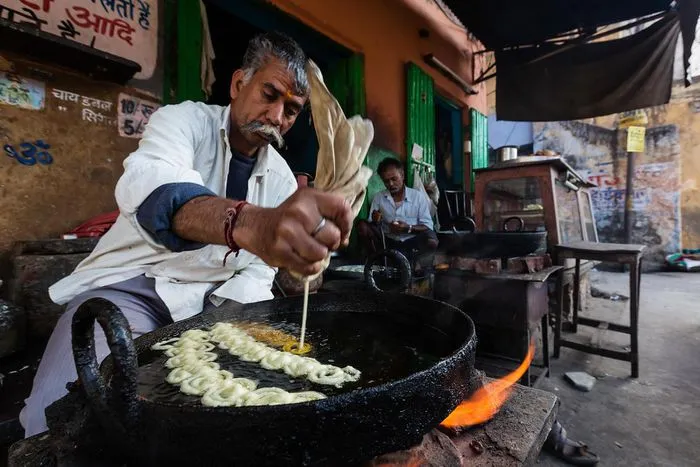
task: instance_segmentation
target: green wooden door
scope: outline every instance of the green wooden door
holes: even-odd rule
[[[355,54],[349,57],[340,58],[332,62],[324,74],[324,80],[329,90],[338,101],[347,117],[366,114],[365,88],[364,81],[364,60],[362,55]]]
[[[406,175],[408,187],[413,185],[413,169],[414,165],[411,155],[414,144],[420,145],[423,149],[423,162],[432,166],[434,172],[436,145],[435,126],[436,122],[435,111],[435,99],[433,79],[415,64],[409,63],[407,71],[407,126]]]
[[[471,148],[471,180],[470,189],[474,191],[474,182],[475,178],[474,173],[474,169],[486,168],[488,165],[488,118],[474,109],[470,109],[470,116]]]
[[[357,115],[366,116],[366,100],[364,74],[364,57],[358,53],[347,57],[339,58],[331,62],[324,73],[324,80],[329,90],[338,101],[347,118]],[[360,249],[356,229],[352,230],[349,249],[352,254],[359,254]],[[368,192],[362,207],[356,219],[367,219],[369,215],[369,209],[371,198]],[[374,167],[369,161],[373,152],[371,148],[364,162],[364,164],[376,171],[376,163]]]
[[[177,63],[175,73],[170,74],[175,76],[176,83],[166,83],[171,89],[175,88],[174,99],[168,98],[176,103],[188,100],[199,101],[204,99],[201,82],[202,25],[201,11],[199,0],[177,0],[176,5],[176,19],[175,35],[177,43],[175,59]],[[174,8],[175,4],[166,2],[166,8]]]
[[[347,117],[358,115],[366,116],[366,100],[364,76],[364,59],[362,54],[355,54],[348,57],[340,58],[332,62],[324,74],[324,80],[329,90],[338,101],[340,105]],[[369,202],[371,200],[366,200],[358,216],[362,220],[368,216]],[[368,165],[369,154],[364,163]]]

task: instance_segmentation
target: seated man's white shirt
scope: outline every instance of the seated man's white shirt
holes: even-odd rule
[[[410,225],[423,225],[433,230],[433,222],[430,213],[430,207],[428,198],[425,194],[417,190],[405,186],[405,196],[403,201],[397,204],[388,190],[377,193],[373,198],[370,210],[370,222],[372,213],[377,210],[381,212],[382,216],[382,227],[387,237],[402,241],[412,238],[415,234],[395,234],[390,232],[389,225],[391,222],[400,221]]]
[[[209,245],[197,250],[178,252],[169,251],[141,227],[136,217],[138,208],[155,189],[165,184],[184,182],[200,184],[220,196],[225,196],[231,153],[229,145],[230,107],[213,106],[188,101],[177,105],[164,106],[152,115],[137,149],[124,162],[125,172],[117,183],[115,194],[120,214],[115,224],[101,239],[92,254],[81,263],[72,274],[50,287],[49,292],[54,303],[63,304],[85,291],[119,282],[144,274],[155,279],[157,293],[169,309],[175,322],[201,312],[206,292],[221,282],[210,298],[217,306],[227,298],[244,304],[273,298],[271,290],[276,269],[268,266],[258,257],[242,249],[237,256],[230,254],[224,267],[223,262],[228,246]],[[278,152],[268,145],[258,151],[256,164],[248,181],[247,202],[262,207],[277,207],[297,189],[296,180],[286,162]]]

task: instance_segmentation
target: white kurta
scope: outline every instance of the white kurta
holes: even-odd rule
[[[201,312],[206,292],[216,284],[223,282],[209,298],[217,305],[227,298],[244,304],[273,298],[271,287],[276,270],[268,266],[257,256],[242,250],[238,256],[230,255],[224,268],[223,259],[228,250],[227,246],[209,245],[197,250],[177,253],[166,249],[141,227],[136,218],[138,208],[155,189],[164,184],[182,182],[201,184],[220,196],[225,196],[231,153],[228,141],[230,108],[189,102],[163,107],[153,114],[137,149],[124,162],[125,171],[117,184],[115,194],[120,214],[115,224],[100,241],[90,256],[80,263],[73,273],[50,287],[49,294],[54,302],[63,305],[82,292],[122,281],[143,274],[156,279],[156,291],[169,309],[175,322]],[[269,144],[258,152],[256,164],[248,181],[247,202],[263,207],[277,207],[297,189],[295,178],[286,162]]]

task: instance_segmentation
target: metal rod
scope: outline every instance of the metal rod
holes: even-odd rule
[[[495,72],[487,76],[483,76],[479,78],[475,81],[474,82],[475,85],[493,78],[497,76],[497,72]]]
[[[495,61],[489,65],[482,73],[482,76],[489,72],[492,69],[496,66],[496,62]]]
[[[445,76],[459,86],[466,93],[472,95],[478,94],[478,92],[469,84],[465,81],[455,72],[446,65],[436,58],[435,58],[433,54],[427,54],[423,56],[425,62],[438,70]]]
[[[386,244],[385,235],[382,224],[382,221],[379,222],[379,227],[381,234],[383,249],[384,252],[386,252]],[[384,257],[384,274],[388,274],[388,265],[386,255]]]
[[[428,168],[431,171],[435,170],[434,169],[433,165],[422,161],[414,160],[416,159],[411,159],[412,164],[414,164]]]
[[[669,13],[665,11],[639,20],[631,24],[620,26],[611,30],[593,34],[590,34],[573,39],[568,43],[552,51],[534,59],[525,64],[530,65],[580,45],[582,45],[589,41],[596,40],[616,33],[623,30],[630,29],[637,26],[660,18]]]
[[[478,84],[491,78],[492,77],[496,76],[496,72],[492,73],[491,74],[487,76],[487,73],[491,70],[496,66],[496,63],[494,62],[485,69],[481,74],[474,82],[474,84]]]

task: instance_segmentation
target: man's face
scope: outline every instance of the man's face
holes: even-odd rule
[[[268,62],[255,73],[246,84],[245,79],[245,73],[241,70],[237,70],[233,75],[230,91],[231,101],[231,123],[236,127],[251,146],[256,148],[272,143],[281,144],[281,137],[291,128],[306,102],[307,96],[294,95],[294,76],[280,60],[271,57]]]
[[[387,189],[392,195],[400,193],[404,185],[404,176],[402,170],[392,166],[387,168],[380,176],[384,184]]]

